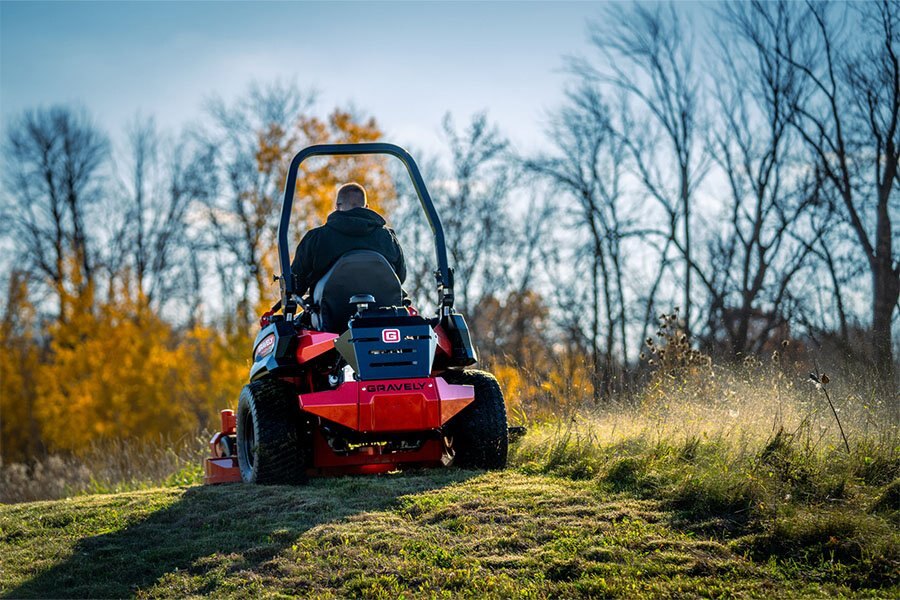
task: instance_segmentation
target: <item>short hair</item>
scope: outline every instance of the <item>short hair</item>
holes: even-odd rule
[[[336,202],[347,205],[352,208],[361,207],[365,207],[367,203],[367,195],[364,187],[356,182],[351,182],[343,185],[338,189]]]

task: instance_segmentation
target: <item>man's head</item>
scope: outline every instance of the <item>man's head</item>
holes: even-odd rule
[[[337,193],[336,206],[336,211],[345,211],[354,208],[363,207],[367,206],[367,198],[365,189],[359,183],[351,182],[340,187]]]

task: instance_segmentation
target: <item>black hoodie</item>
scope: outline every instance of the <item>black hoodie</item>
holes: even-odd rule
[[[380,253],[390,263],[402,284],[406,277],[406,270],[404,256],[394,231],[386,225],[385,220],[375,212],[367,208],[358,207],[345,211],[337,211],[330,214],[325,225],[312,229],[305,234],[297,248],[292,264],[292,272],[295,277],[297,293],[301,295],[313,290],[318,281],[343,254],[353,250],[370,250]]]

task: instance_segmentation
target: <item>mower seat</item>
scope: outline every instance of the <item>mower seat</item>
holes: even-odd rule
[[[367,250],[355,250],[342,255],[316,285],[313,292],[313,302],[317,309],[312,312],[312,326],[318,330],[341,334],[347,330],[349,321],[356,311],[356,306],[349,303],[351,297],[360,294],[370,294],[376,299],[372,307],[387,307],[402,305],[402,290],[400,282],[392,267],[382,255],[376,252]]]

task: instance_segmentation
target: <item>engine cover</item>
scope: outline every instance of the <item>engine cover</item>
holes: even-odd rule
[[[352,367],[361,381],[371,381],[392,378],[426,378],[431,372],[437,345],[437,335],[424,318],[404,314],[400,316],[354,318],[350,323],[350,327],[334,344],[340,354]]]

